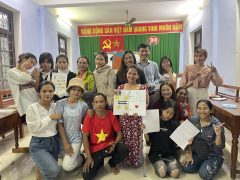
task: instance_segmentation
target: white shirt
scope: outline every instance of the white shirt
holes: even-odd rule
[[[29,105],[33,103],[38,101],[38,96],[36,91],[35,88],[34,82],[30,74],[23,72],[16,68],[11,68],[13,69],[8,70],[7,74],[8,80],[8,84],[11,90],[14,100],[15,104],[16,104],[19,115],[21,116],[25,114],[28,106]]]
[[[57,120],[52,120],[49,116],[54,112],[55,104],[56,103],[52,103],[49,110],[45,109],[42,105],[39,104],[39,101],[28,106],[28,108],[26,114],[26,120],[29,131],[32,135],[32,136],[41,137],[48,137],[53,136],[57,134],[57,127],[56,129],[57,124]]]

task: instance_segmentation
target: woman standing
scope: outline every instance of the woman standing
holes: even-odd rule
[[[159,64],[160,81],[167,81],[171,82],[174,86],[175,88],[176,86],[177,77],[176,74],[173,72],[172,67],[172,63],[171,59],[166,56],[163,56],[160,61]]]
[[[69,63],[68,58],[67,56],[63,54],[59,54],[56,58],[56,71],[52,72],[50,76],[50,79],[54,84],[56,88],[56,91],[59,91],[54,93],[56,93],[53,98],[53,99],[55,102],[61,99],[63,99],[67,97],[68,95],[67,91],[66,93],[66,89],[68,86],[69,82],[71,79],[76,77],[76,74],[72,72],[68,69]],[[59,82],[61,82],[61,85],[59,85]],[[61,86],[61,88],[58,87]]]
[[[83,80],[83,82],[85,90],[81,97],[86,102],[90,109],[91,107],[92,109],[92,103],[93,97],[96,92],[94,76],[92,72],[90,71],[89,66],[89,60],[86,56],[82,56],[78,58],[77,62],[78,68],[78,72],[77,77],[78,77]]]
[[[113,105],[113,102],[114,90],[116,86],[116,75],[114,71],[111,66],[107,65],[108,61],[108,57],[106,52],[98,52],[95,59],[96,66],[96,70],[94,72],[93,71],[95,80],[97,91],[98,93],[102,93],[107,96],[108,108],[112,109]]]
[[[39,64],[41,69],[40,74],[40,84],[43,81],[48,79],[48,75],[53,71],[54,62],[53,64],[53,58],[51,54],[47,52],[43,52],[45,53],[40,54],[39,60]]]
[[[129,156],[123,161],[123,165],[126,166],[137,167],[143,164],[143,157],[142,150],[143,146],[142,145],[142,127],[141,129],[142,123],[142,117],[137,115],[130,116],[126,114],[119,117],[120,124],[123,134],[123,142],[128,149],[129,151]],[[142,85],[138,83],[139,77],[140,72],[136,65],[132,65],[128,67],[127,76],[127,83],[123,84],[118,87],[118,89],[123,90],[146,90],[146,94],[147,100],[146,98],[146,103],[148,106],[149,99],[148,92],[146,86]]]
[[[18,63],[16,67],[9,70],[7,74],[9,87],[10,87],[17,109],[23,123],[27,122],[26,121],[26,112],[28,105],[29,105],[37,101],[38,99],[35,87],[37,87],[39,83],[39,75],[40,74],[35,71],[33,71],[33,77],[29,71],[37,62],[36,58],[33,54],[29,53],[22,53],[24,54],[20,54],[18,58],[19,58]]]
[[[198,116],[195,116],[190,119],[191,123],[199,129],[199,135],[195,136],[193,140],[190,144],[185,158],[183,161],[183,170],[188,173],[191,173],[199,170],[199,174],[202,179],[213,179],[213,178],[221,167],[223,163],[223,152],[222,150],[225,146],[225,139],[223,123],[220,123],[219,120],[212,116],[213,106],[209,100],[203,99],[198,101],[196,107]]]
[[[188,98],[190,107],[193,114],[196,114],[196,103],[201,99],[208,99],[208,88],[211,80],[214,85],[218,86],[223,84],[223,80],[218,73],[216,68],[213,66],[209,67],[209,66],[204,64],[205,61],[208,55],[207,51],[204,49],[198,49],[197,51],[196,49],[194,56],[195,64],[186,66],[181,79],[180,82],[180,87],[184,87],[188,89]]]
[[[35,162],[38,168],[43,179],[50,180],[56,178],[60,170],[57,162],[58,156],[58,147],[57,124],[57,120],[62,118],[62,116],[54,113],[55,104],[51,102],[53,97],[55,88],[52,82],[49,81],[45,81],[40,84],[38,89],[39,97],[39,101],[28,106],[26,114],[27,124],[29,131],[32,136],[29,149],[30,155]]]
[[[127,78],[126,76],[128,67],[134,64],[136,65],[136,58],[133,52],[129,50],[128,50],[124,52],[121,60],[121,66],[116,75],[117,77],[116,83],[117,87],[122,84],[126,83],[127,82]],[[142,71],[144,70],[139,69],[140,71],[139,83],[143,85],[145,85],[147,83],[144,72]]]

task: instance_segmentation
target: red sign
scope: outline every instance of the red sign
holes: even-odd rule
[[[150,38],[149,36],[147,40],[149,45],[153,46],[159,43],[159,38],[155,36],[150,36]]]
[[[124,50],[124,37],[122,36],[100,36],[100,49],[105,52],[119,51]]]
[[[177,32],[183,32],[183,23],[182,21],[178,21],[176,22],[164,22],[150,23],[146,23],[132,24],[131,26],[119,25],[105,25],[85,26],[78,26],[78,35],[81,36],[94,36],[113,35],[118,35],[137,34],[153,34]]]

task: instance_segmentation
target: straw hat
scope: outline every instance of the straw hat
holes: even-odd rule
[[[71,87],[80,87],[83,91],[84,93],[85,90],[82,79],[75,77],[77,78],[72,78],[69,82],[69,84],[66,90],[69,94],[69,92]]]

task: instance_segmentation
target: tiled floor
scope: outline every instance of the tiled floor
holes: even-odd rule
[[[1,180],[32,180],[36,179],[35,176],[34,167],[35,167],[34,163],[28,154],[14,153],[11,152],[11,149],[14,145],[14,138],[13,133],[9,133],[4,139],[0,138],[0,170]],[[143,167],[137,168],[138,169],[130,168],[121,168],[120,171],[121,171],[119,175],[112,175],[109,167],[106,163],[104,168],[100,169],[96,179],[107,180],[122,180],[126,179],[131,180],[150,180],[159,179],[155,174],[153,169],[151,165],[147,159],[146,162],[146,173],[144,177],[144,171]],[[230,174],[229,176],[230,170],[230,143],[231,135],[229,131],[226,131],[226,135],[227,139],[226,148],[224,151],[225,159],[223,166],[215,178],[217,180],[230,180]],[[81,173],[82,172],[78,171],[70,174],[61,172],[59,180],[75,180],[82,179]],[[197,173],[193,174],[188,174],[182,173],[179,179],[188,180],[201,180]],[[25,138],[21,139],[19,143],[21,147],[28,146],[30,141],[30,137],[25,127]],[[145,156],[148,151],[148,147],[144,146],[144,152]],[[236,179],[240,179],[240,175],[238,175]],[[240,163],[238,161],[238,167],[240,167]],[[240,161],[240,152],[238,158]],[[173,179],[169,177],[168,180]]]

